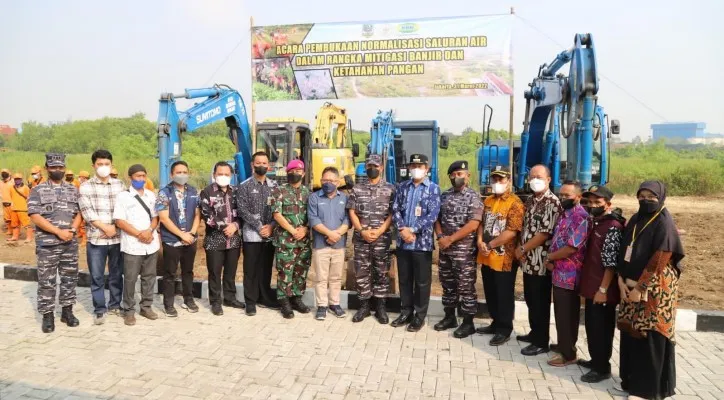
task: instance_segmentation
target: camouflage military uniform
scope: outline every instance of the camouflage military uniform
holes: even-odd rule
[[[389,229],[373,243],[366,242],[358,231],[354,232],[353,238],[355,271],[357,288],[360,300],[367,300],[373,295],[379,298],[384,298],[389,291],[389,278],[391,234]],[[375,229],[379,228],[391,214],[395,187],[381,179],[377,184],[365,183],[355,185],[349,197],[346,208],[354,210],[364,230],[370,228]]]
[[[78,276],[78,243],[75,236],[68,242],[63,242],[55,235],[39,229],[36,236],[36,251],[38,267],[38,312],[44,314],[53,312],[55,308],[56,276],[59,272],[61,281],[60,286],[59,302],[62,307],[73,305],[76,301],[76,287]],[[38,214],[60,229],[71,229],[73,220],[79,212],[78,197],[78,191],[72,184],[65,182],[54,184],[48,181],[44,181],[32,189],[28,201],[28,215]]]
[[[311,255],[311,243],[308,235],[301,240],[294,240],[293,235],[277,224],[274,231],[273,243],[276,248],[275,256],[278,275],[277,280],[277,298],[282,299],[286,297],[302,296],[306,288],[306,281],[307,273],[310,267]],[[297,189],[288,184],[284,184],[273,189],[271,209],[273,213],[280,213],[294,227],[307,226],[307,205],[310,192],[306,186],[302,185]]]
[[[463,314],[474,315],[477,310],[477,295],[475,287],[476,277],[476,256],[475,231],[464,238],[455,242],[448,248],[439,252],[439,277],[443,290],[442,302],[444,307],[457,307],[459,303]],[[438,219],[442,229],[443,236],[450,236],[459,230],[471,220],[482,220],[483,206],[478,193],[469,187],[456,192],[452,187],[441,194],[441,209]]]

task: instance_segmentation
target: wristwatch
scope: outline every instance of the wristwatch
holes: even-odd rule
[[[599,287],[598,291],[603,294],[606,294],[607,292],[607,288],[601,287]]]

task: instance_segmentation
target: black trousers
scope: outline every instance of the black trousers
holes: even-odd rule
[[[597,372],[603,374],[611,373],[611,367],[610,360],[612,353],[616,320],[616,303],[594,304],[592,299],[586,299],[585,304],[585,327],[587,338],[588,349],[591,356],[592,369]]]
[[[553,286],[553,292],[555,319],[559,350],[562,356],[567,360],[573,360],[577,358],[577,351],[576,347],[578,336],[580,317],[580,297],[576,291]]]
[[[551,275],[541,276],[523,273],[524,292],[524,296],[528,311],[529,324],[531,328],[530,336],[533,344],[539,347],[544,348],[548,347],[550,339],[550,313],[552,281]]]
[[[481,272],[483,283],[483,288],[488,309],[492,321],[491,325],[495,328],[495,333],[508,336],[512,333],[515,307],[514,288],[517,270],[517,266],[515,263],[510,271],[496,271],[488,266],[482,265]]]
[[[175,293],[175,282],[176,272],[180,262],[181,272],[182,291],[184,299],[193,298],[193,268],[198,244],[194,243],[192,245],[176,247],[163,243],[163,260],[164,306],[167,307],[173,306]]]
[[[234,249],[220,250],[206,250],[208,277],[209,299],[210,303],[221,303],[222,299],[221,295],[222,285],[222,268],[223,270],[223,298],[230,300],[236,300],[235,276],[236,276],[238,260],[240,256],[240,248]]]
[[[674,395],[676,384],[675,351],[675,345],[666,337],[655,331],[648,331],[646,337],[640,339],[632,337],[626,331],[621,331],[620,338],[620,374],[624,388],[632,395],[648,399],[663,399]]]
[[[244,295],[246,303],[252,305],[260,304],[269,307],[273,307],[278,304],[277,300],[276,291],[271,289],[271,280],[275,248],[271,242],[243,242],[243,269],[244,275],[243,279],[244,291]]]
[[[397,264],[399,279],[399,287],[401,302],[401,311],[408,313],[414,312],[419,318],[424,319],[427,313],[431,291],[432,261],[432,252],[401,250],[397,250],[396,255]]]

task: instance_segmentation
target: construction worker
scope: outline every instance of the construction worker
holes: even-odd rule
[[[79,184],[82,184],[87,181],[90,177],[90,175],[88,171],[81,170],[80,172],[79,170],[78,178]]]
[[[11,202],[11,216],[12,236],[6,240],[9,242],[17,242],[19,239],[21,229],[26,229],[26,238],[25,243],[29,243],[34,240],[33,229],[30,225],[30,221],[27,212],[27,201],[30,191],[29,187],[23,184],[23,175],[17,172],[14,176],[14,186],[10,192]]]
[[[42,329],[44,333],[54,332],[54,315],[56,300],[56,277],[60,274],[59,302],[62,308],[61,321],[71,327],[77,327],[80,323],[73,313],[73,306],[76,302],[76,287],[78,276],[78,246],[75,234],[80,221],[77,189],[67,182],[63,182],[65,165],[65,154],[47,153],[45,165],[49,180],[32,189],[28,201],[28,213],[39,230],[36,243],[36,250],[38,269],[37,311],[43,316]]]
[[[116,168],[114,166],[111,170],[110,177],[114,179],[118,179],[118,172]]]
[[[40,165],[36,165],[31,168],[31,177],[32,178],[28,179],[27,185],[29,189],[31,189],[41,183],[46,181],[46,178],[42,176],[41,171],[42,173]]]
[[[77,188],[79,188],[80,184],[80,182],[76,179],[72,170],[66,170],[65,175],[65,181],[70,184],[71,184]]]
[[[149,178],[148,177],[145,181],[145,184],[144,188],[145,190],[149,190],[153,192],[155,192],[155,188],[153,183],[151,179]]]
[[[12,189],[14,183],[11,176],[11,172],[7,169],[2,169],[1,173],[0,186],[0,198],[2,203],[3,211],[3,219],[5,226],[6,231],[6,235],[9,236],[12,234],[11,221],[11,194],[10,190]]]

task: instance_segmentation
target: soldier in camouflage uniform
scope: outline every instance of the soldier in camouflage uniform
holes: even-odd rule
[[[372,154],[366,161],[366,170],[369,182],[355,185],[350,195],[346,206],[349,210],[350,220],[354,228],[353,244],[354,248],[354,260],[357,288],[361,306],[353,318],[353,322],[359,322],[370,315],[370,299],[374,293],[376,300],[376,318],[381,325],[389,322],[385,306],[385,298],[389,290],[389,277],[391,234],[389,229],[392,221],[392,206],[394,198],[394,185],[386,182],[381,178],[382,168],[382,160],[380,155]]]
[[[304,176],[304,163],[300,160],[291,160],[286,167],[288,183],[274,188],[272,192],[272,202],[271,206],[273,217],[278,224],[275,228],[273,242],[276,248],[275,256],[278,275],[277,280],[277,295],[281,308],[282,315],[288,319],[294,317],[293,310],[303,313],[309,313],[309,309],[302,301],[302,296],[306,287],[306,279],[311,259],[311,245],[309,237],[307,212],[309,189],[301,183]]]
[[[62,310],[61,321],[71,327],[79,326],[79,321],[73,314],[72,307],[76,300],[76,287],[78,276],[78,245],[75,235],[81,220],[78,202],[78,191],[72,184],[63,181],[65,173],[65,154],[47,153],[45,164],[49,180],[41,182],[31,190],[28,200],[28,214],[38,230],[36,238],[36,251],[38,267],[38,311],[43,315],[42,330],[46,334],[54,331],[54,321],[56,282],[56,277],[59,272],[61,278],[59,300]]]
[[[483,207],[479,194],[469,187],[470,174],[467,161],[456,161],[450,165],[447,172],[453,187],[441,193],[441,207],[435,230],[440,248],[439,257],[439,277],[443,290],[442,301],[446,317],[433,326],[435,330],[440,331],[457,327],[456,308],[460,306],[463,316],[463,324],[453,332],[455,338],[464,338],[476,332],[472,319],[477,311],[477,295],[475,287],[476,277],[476,257],[475,234],[482,219]]]

